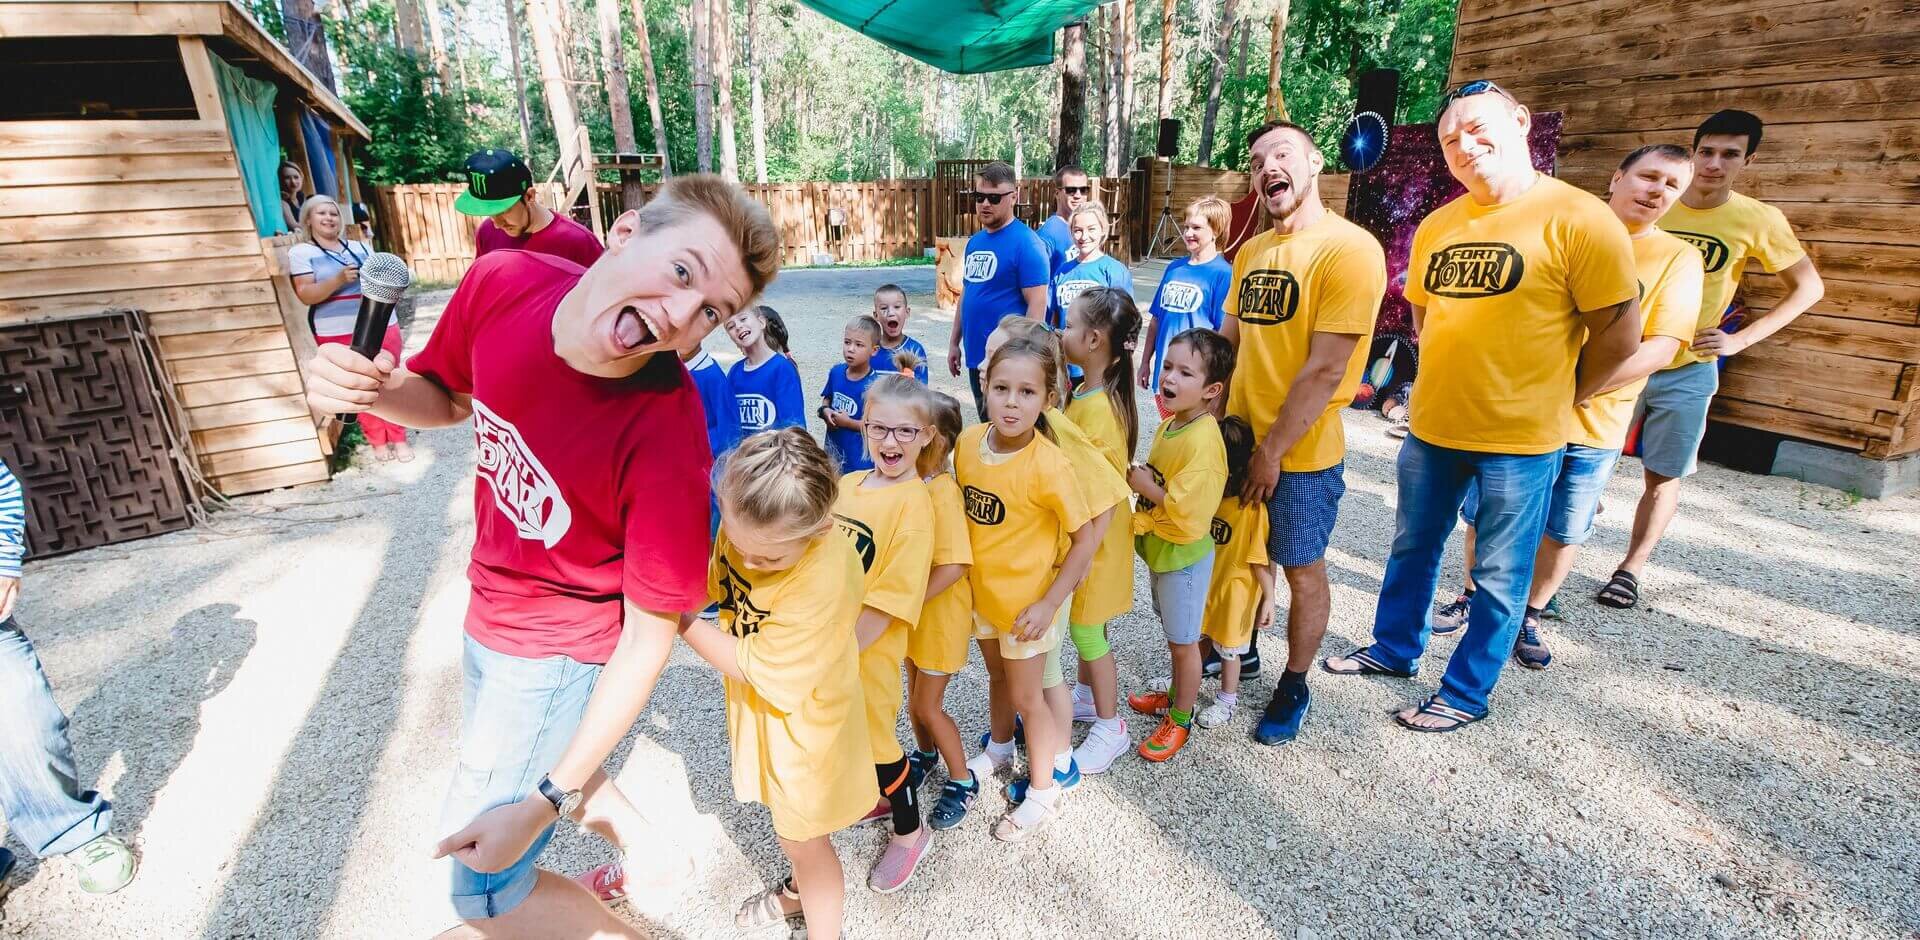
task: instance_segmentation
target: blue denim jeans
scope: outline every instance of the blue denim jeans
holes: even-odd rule
[[[1431,445],[1409,434],[1398,456],[1396,531],[1376,609],[1372,653],[1385,666],[1406,671],[1415,668],[1431,635],[1430,613],[1444,553],[1468,484],[1478,483],[1480,504],[1476,518],[1476,562],[1471,573],[1477,589],[1467,626],[1442,679],[1439,697],[1447,704],[1476,715],[1486,713],[1488,697],[1512,651],[1532,579],[1535,553],[1545,526],[1554,480],[1562,460],[1562,450],[1523,456],[1464,451]]]
[[[111,804],[94,791],[81,789],[68,733],[68,719],[56,703],[34,648],[14,620],[0,621],[0,813],[12,833],[40,858],[65,854],[110,831]]]

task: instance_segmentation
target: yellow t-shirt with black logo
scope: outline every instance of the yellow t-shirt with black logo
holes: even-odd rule
[[[799,842],[841,830],[867,814],[878,798],[863,707],[854,624],[860,607],[862,572],[849,540],[831,534],[815,539],[792,567],[779,572],[748,569],[723,530],[716,541],[708,591],[721,607],[721,627],[739,640],[735,660],[746,681],[724,678],[734,791],[739,802],[761,802],[769,808],[775,831],[783,838]]]
[[[1411,398],[1410,432],[1428,444],[1467,451],[1523,455],[1548,453],[1564,445],[1568,438],[1577,364],[1586,333],[1578,313],[1599,310],[1634,299],[1638,292],[1630,240],[1623,224],[1602,201],[1560,180],[1542,174],[1528,191],[1507,203],[1485,207],[1464,194],[1433,212],[1418,226],[1411,246],[1404,295],[1408,302],[1426,309],[1418,341],[1422,357]]]
[[[973,629],[973,596],[970,581],[963,577],[941,592],[925,601],[919,619],[910,632],[907,654],[917,668],[951,674],[965,667]],[[931,566],[935,567],[952,564],[971,565],[973,558],[961,491],[952,474],[944,472],[927,481],[926,486],[933,509],[933,532]]]
[[[1236,650],[1249,645],[1260,591],[1259,585],[1254,576],[1254,567],[1269,564],[1267,548],[1270,524],[1267,505],[1256,502],[1243,504],[1238,494],[1225,494],[1211,520],[1211,535],[1216,550],[1201,632],[1219,646]]]
[[[1165,492],[1165,501],[1157,504],[1141,497],[1134,515],[1133,530],[1139,537],[1137,548],[1153,572],[1173,571],[1189,566],[1214,548],[1210,536],[1212,515],[1221,500],[1227,474],[1224,444],[1215,417],[1204,412],[1189,423],[1176,429],[1171,418],[1157,428],[1147,465]]]
[[[860,670],[873,763],[889,763],[902,757],[896,731],[901,699],[901,665],[906,656],[910,630],[921,615],[933,552],[934,510],[925,483],[915,476],[884,486],[862,486],[874,471],[858,471],[842,476],[833,510],[836,529],[848,538],[864,569],[861,604],[892,617],[892,621],[880,636],[859,653]]]
[[[1637,276],[1641,287],[1642,339],[1660,336],[1680,339],[1682,352],[1693,339],[1703,282],[1701,253],[1685,241],[1657,229],[1633,240]],[[1600,394],[1575,407],[1569,443],[1604,449],[1620,449],[1624,444],[1636,400],[1647,382],[1644,378],[1613,391]]]
[[[1234,256],[1233,286],[1224,303],[1225,314],[1239,320],[1238,355],[1226,412],[1248,419],[1258,442],[1264,439],[1278,416],[1295,379],[1306,362],[1313,333],[1331,333],[1361,336],[1333,393],[1318,419],[1280,460],[1283,472],[1312,472],[1332,467],[1344,460],[1345,442],[1340,410],[1353,402],[1365,368],[1370,338],[1386,287],[1385,253],[1371,232],[1330,213],[1304,230],[1287,236],[1268,230],[1247,241]]]
[[[1673,206],[1657,225],[1693,245],[1703,256],[1705,279],[1695,333],[1718,327],[1734,296],[1749,259],[1757,260],[1765,272],[1776,273],[1799,262],[1806,254],[1785,217],[1777,208],[1739,193],[1732,193],[1726,203],[1711,209],[1694,209],[1682,203]],[[1668,369],[1716,358],[1693,353],[1690,336]]]
[[[1126,447],[1126,433],[1103,388],[1083,394],[1075,392],[1066,406],[1065,417],[1079,428],[1104,460],[1100,464],[1084,467],[1075,461],[1085,493],[1101,493],[1102,497],[1089,496],[1089,507],[1097,514],[1113,506],[1124,506],[1130,494],[1123,475],[1131,460]],[[1074,625],[1102,624],[1133,608],[1134,568],[1129,511],[1117,512],[1098,546],[1088,576],[1074,594],[1069,620]]]
[[[1037,431],[1026,447],[995,464],[983,458],[989,425],[967,427],[957,440],[954,452],[955,476],[961,487],[974,563],[969,572],[976,614],[1003,634],[1010,633],[1019,614],[1047,593],[1065,556],[1070,534],[1099,514],[1090,510],[1076,478],[1074,466],[1058,446]]]

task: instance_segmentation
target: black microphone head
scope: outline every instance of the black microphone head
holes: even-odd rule
[[[379,303],[394,304],[398,302],[412,282],[412,273],[402,258],[389,253],[375,252],[360,267],[359,278],[362,295]]]

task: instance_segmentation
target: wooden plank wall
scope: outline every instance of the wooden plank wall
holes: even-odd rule
[[[1590,191],[1601,192],[1619,159],[1636,146],[1660,141],[1688,145],[1698,122],[1722,107],[1753,111],[1767,122],[1766,134],[1741,189],[1784,210],[1826,282],[1826,298],[1781,334],[1730,361],[1712,415],[1717,420],[1845,447],[1879,458],[1920,450],[1920,204],[1920,18],[1914,0],[1736,0],[1710,5],[1667,0],[1461,0],[1451,79],[1494,78],[1534,109],[1565,112],[1561,177]],[[1749,305],[1762,311],[1781,296],[1778,280],[1749,268],[1743,291]]]
[[[204,475],[229,495],[327,479],[327,469],[258,238],[253,226],[223,121],[0,122],[0,324],[126,308],[145,310],[181,402]]]

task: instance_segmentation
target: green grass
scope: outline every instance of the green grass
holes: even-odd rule
[[[344,425],[336,441],[334,450],[330,459],[330,473],[339,473],[348,466],[354,453],[366,444],[366,440],[363,429],[356,423]]]

